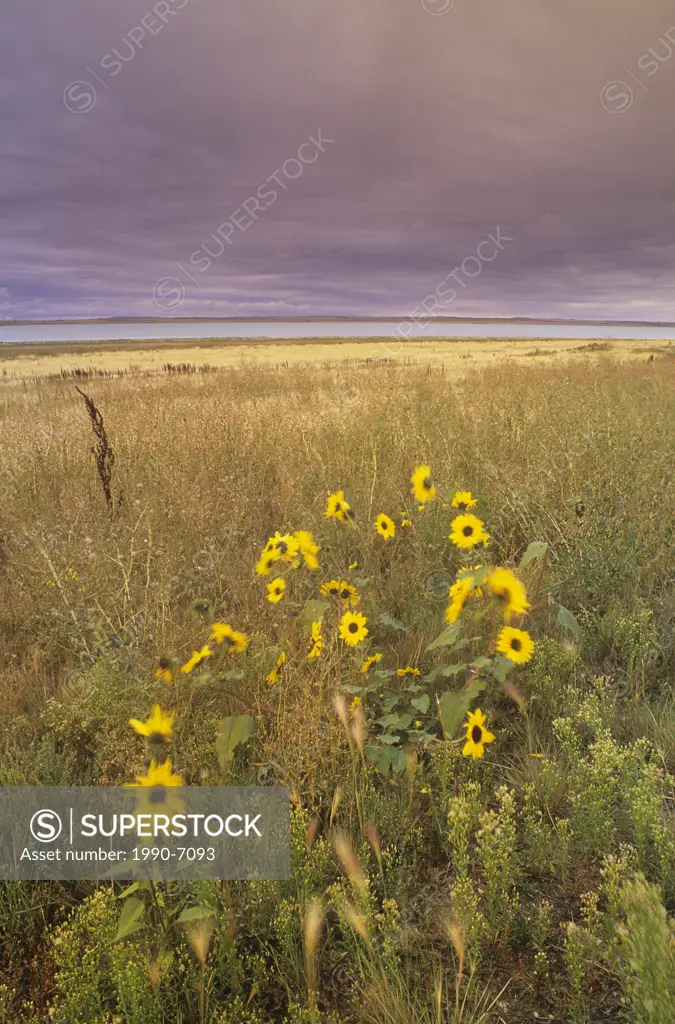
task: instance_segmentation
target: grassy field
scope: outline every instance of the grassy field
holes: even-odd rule
[[[352,362],[393,357],[399,360],[420,361],[462,370],[468,365],[480,367],[505,360],[531,362],[559,362],[575,356],[606,352],[619,360],[639,360],[675,352],[673,342],[641,342],[633,340],[523,339],[486,338],[442,339],[429,337],[408,341],[396,337],[385,340],[375,338],[355,340],[327,339],[322,341],[281,339],[211,340],[26,344],[5,343],[0,346],[0,366],[5,377],[20,378],[93,370],[116,374],[125,372],[150,373],[161,371],[165,365],[189,364],[199,368],[319,364]]]
[[[6,359],[0,400],[0,785],[119,785],[148,770],[147,746],[127,720],[148,718],[154,703],[175,717],[166,753],[186,784],[286,785],[292,800],[292,872],[289,882],[171,883],[136,893],[144,905],[141,930],[120,939],[121,884],[0,882],[0,1021],[106,1024],[172,1022],[327,1024],[519,1024],[533,1021],[673,1024],[675,1013],[675,772],[673,469],[675,362],[664,345],[616,356],[607,350],[563,353],[564,342],[527,342],[527,350],[559,349],[554,358],[499,358],[486,343],[437,342],[427,364],[354,362],[295,366],[295,347],[260,352],[261,365],[229,366],[227,347],[217,349],[229,372],[137,373],[87,379],[19,379],[78,367],[123,370],[114,352]],[[450,540],[455,490],[471,491],[490,542],[463,550]],[[272,562],[267,576],[253,571],[270,536],[312,531],[321,568],[299,555]],[[340,639],[343,603],[320,588],[335,579],[355,589],[369,634],[354,647]],[[488,567],[512,568],[526,589],[528,606],[507,622]],[[254,732],[229,760],[215,739],[224,716],[251,716]],[[75,383],[96,402],[114,455],[97,469],[91,421]],[[528,633],[535,651],[523,664],[498,651],[505,626]],[[192,347],[181,356],[151,349],[130,360],[144,369],[202,359]],[[241,654],[209,640],[215,623],[229,623],[250,641]],[[436,494],[422,503],[411,496],[411,473],[428,463]],[[345,522],[325,516],[328,495],[342,490],[356,517]],[[494,739],[465,754],[479,708]],[[384,512],[396,526],[392,539],[380,537],[372,524]],[[209,641],[213,654],[187,673],[180,668]],[[265,599],[275,577],[287,586],[278,604]],[[321,656],[312,658],[312,623],[321,622]],[[188,924],[175,924],[179,910],[205,908]],[[455,586],[478,564],[466,595]]]

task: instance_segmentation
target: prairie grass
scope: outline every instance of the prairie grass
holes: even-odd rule
[[[210,1020],[220,1024],[376,1022],[455,1024],[543,1019],[665,1022],[670,1011],[675,890],[675,775],[673,475],[675,363],[664,356],[628,360],[594,349],[572,358],[501,360],[494,366],[353,362],[76,379],[100,411],[114,456],[110,488],[124,499],[112,515],[101,490],[87,412],[72,379],[6,381],[0,393],[0,785],[121,785],[144,768],[144,754],[126,720],[146,717],[154,700],[176,712],[174,765],[187,782],[288,785],[293,803],[293,868],[290,882],[168,885],[168,902],[209,905],[215,930],[160,950],[148,929],[116,944],[119,905],[112,890],[72,883],[0,884],[0,1020],[122,1022]],[[272,606],[252,568],[274,531],[312,530],[322,544],[320,580],[343,577],[353,556],[373,584],[380,607],[408,631],[386,630],[378,648],[396,665],[416,665],[443,625],[437,585],[454,578],[448,513],[437,501],[418,515],[409,536],[397,535],[396,557],[370,544],[374,516],[410,508],[410,473],[419,463],[429,463],[445,494],[459,488],[477,496],[498,563],[515,566],[532,539],[548,544],[541,603],[528,617],[537,643],[533,660],[517,670],[517,701],[504,692],[492,699],[490,714],[497,740],[475,764],[442,740],[414,753],[401,773],[376,772],[350,739],[358,714],[342,724],[333,704],[341,678],[299,667],[271,687],[265,681],[279,654],[279,636],[294,645],[302,631],[293,594]],[[182,665],[204,641],[205,619],[232,622],[253,640],[234,677],[195,689],[189,702],[153,677],[160,656]],[[254,717],[255,734],[224,773],[214,750],[217,722],[226,715]],[[362,531],[341,532],[323,516],[327,495],[339,488],[349,497]],[[554,613],[558,603],[573,612],[579,633],[567,631]],[[337,829],[352,853],[334,851]]]

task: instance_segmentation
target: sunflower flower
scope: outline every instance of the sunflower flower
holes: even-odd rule
[[[249,638],[244,634],[233,629],[229,624],[216,622],[212,626],[211,640],[219,645],[226,643],[228,651],[234,653],[241,653],[246,650],[249,643]]]
[[[316,621],[312,623],[311,630],[311,641],[312,645],[310,651],[307,655],[308,659],[317,659],[321,657],[321,653],[324,645],[324,641],[322,633],[322,625],[321,621]]]
[[[419,676],[420,672],[419,668],[409,666],[397,669],[397,676],[401,677],[414,676]]]
[[[159,659],[157,670],[155,670],[154,677],[157,681],[161,681],[168,685],[172,684],[174,680],[173,665],[170,659],[163,657]]]
[[[451,525],[451,531],[449,538],[455,545],[461,549],[471,550],[474,546],[487,540],[488,536],[483,529],[484,525],[482,521],[472,514],[466,514],[455,517]]]
[[[422,505],[434,499],[436,492],[431,476],[431,470],[429,465],[421,465],[415,468],[410,480],[412,486],[410,491],[416,502]]]
[[[471,575],[461,575],[449,589],[449,594],[450,602],[445,613],[445,620],[451,624],[455,623],[461,612],[466,600],[473,588],[474,577]]]
[[[281,671],[288,658],[287,654],[282,651],[278,658],[274,668],[266,677],[266,682],[271,686],[277,683],[281,673]]]
[[[534,648],[534,644],[528,632],[507,626],[505,626],[499,634],[496,646],[497,651],[516,664],[522,664],[527,662],[531,659]]]
[[[329,495],[327,502],[327,507],[324,515],[328,518],[334,518],[342,523],[350,521],[353,517],[353,513],[349,504],[346,500],[343,491],[340,490]]]
[[[271,541],[272,545],[272,551],[276,552],[277,558],[287,562],[291,562],[295,559],[299,552],[299,543],[295,536],[291,534],[286,534],[282,535],[277,531]]]
[[[467,575],[476,573],[483,568],[482,564],[478,564],[474,565],[468,565],[464,566],[458,571],[457,580],[461,580]],[[481,587],[474,587],[468,596],[472,599],[480,598],[484,596],[483,591]]]
[[[159,705],[155,704],[152,709],[152,713],[145,723],[137,719],[129,719],[129,724],[137,734],[144,736],[151,742],[162,743],[167,741],[171,737],[174,716],[162,712]]]
[[[205,660],[213,654],[212,650],[206,645],[201,648],[200,652],[194,651],[190,659],[182,666],[181,671],[186,674],[189,674]]]
[[[525,614],[531,606],[527,600],[526,589],[509,568],[497,567],[491,571],[486,581],[486,588],[489,595],[495,598],[501,604],[505,622],[510,622],[513,617]]]
[[[358,606],[360,599],[358,592],[354,586],[345,581],[340,581],[339,588],[337,595],[342,601],[345,608],[349,608],[350,606]]]
[[[339,580],[331,580],[321,585],[320,590],[321,595],[325,597],[337,596],[341,585]]]
[[[467,720],[464,726],[467,731],[466,740],[462,752],[464,756],[470,756],[474,759],[478,759],[484,757],[484,748],[485,744],[495,741],[495,736],[485,728],[486,719],[481,710],[477,709],[475,713],[469,712]]]
[[[366,626],[367,621],[364,615],[359,612],[353,612],[347,611],[342,617],[339,627],[339,636],[350,646],[354,646],[362,642],[368,634],[368,630]]]
[[[370,671],[371,667],[382,659],[382,655],[379,651],[375,654],[367,657],[362,663],[360,667],[361,673],[366,674]]]
[[[473,507],[477,504],[477,500],[473,498],[472,493],[470,492],[456,491],[450,506],[456,508],[462,513],[465,513],[469,508]]]
[[[282,577],[278,577],[267,584],[267,601],[271,603],[278,603],[284,596],[286,585],[285,581]]]
[[[395,537],[395,525],[392,519],[383,513],[378,515],[375,521],[374,526],[379,535],[385,540]]]
[[[270,573],[272,566],[279,558],[280,554],[272,549],[266,547],[262,553],[255,567],[255,574],[261,576],[267,575]]]
[[[127,783],[126,787],[130,788],[143,787],[177,787],[183,785],[183,781],[180,775],[172,775],[171,770],[172,764],[171,759],[167,759],[166,761],[159,765],[152,759],[146,776],[138,775],[135,783]]]
[[[321,548],[317,545],[311,531],[301,531],[294,532],[293,537],[298,545],[299,552],[304,560],[306,566],[311,570],[315,570],[319,568],[319,564],[318,555]]]

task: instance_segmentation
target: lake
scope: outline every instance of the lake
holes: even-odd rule
[[[235,339],[376,338],[401,337],[396,333],[397,321],[298,322],[294,321],[173,321],[168,319],[142,323],[46,324],[39,323],[16,326],[0,324],[0,342],[95,341],[148,341],[164,339]],[[429,338],[533,338],[624,339],[661,341],[675,339],[675,327],[606,325],[589,323],[572,325],[539,323],[518,324],[496,321],[481,323],[456,321],[431,324],[425,329],[412,323],[409,337],[411,341]]]

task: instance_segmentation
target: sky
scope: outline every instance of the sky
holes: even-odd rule
[[[0,320],[108,316],[420,316],[506,316],[675,320],[675,11],[670,0],[256,0],[6,0],[0,42]]]

